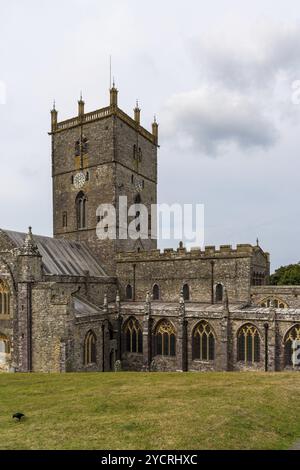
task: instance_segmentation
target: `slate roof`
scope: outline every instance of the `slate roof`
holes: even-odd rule
[[[88,302],[85,300],[81,298],[73,296],[73,305],[75,313],[78,316],[84,316],[89,315],[102,314],[103,313],[101,309],[100,309],[90,302]]]
[[[86,244],[82,242],[72,241],[61,239],[55,239],[50,237],[33,235],[34,239],[42,256],[43,267],[46,275],[58,275],[81,276],[85,276],[85,271],[89,271],[89,276],[102,277],[107,275],[93,255]],[[26,234],[7,230],[2,230],[19,249],[24,243]]]

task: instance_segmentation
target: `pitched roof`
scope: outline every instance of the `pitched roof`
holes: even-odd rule
[[[43,236],[34,235],[34,240],[42,257],[44,271],[46,275],[57,275],[84,276],[88,270],[90,276],[100,277],[107,276],[104,270],[100,265],[86,244],[82,242],[72,241],[63,239],[59,239]],[[7,230],[2,230],[15,245],[18,248],[23,246],[25,240],[26,234]]]

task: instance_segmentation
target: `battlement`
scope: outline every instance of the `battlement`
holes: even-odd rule
[[[236,257],[251,257],[256,247],[249,244],[238,244],[235,249],[230,245],[221,245],[218,250],[215,246],[206,246],[202,251],[200,247],[194,247],[189,250],[180,246],[177,250],[171,249],[165,249],[162,251],[158,250],[142,251],[138,252],[134,251],[118,253],[117,258],[117,262],[131,262],[156,261],[187,259],[200,259]]]
[[[117,95],[118,91],[113,87],[110,91],[111,98],[110,102],[110,106],[105,107],[88,113],[84,113],[84,102],[81,98],[78,102],[78,116],[59,122],[57,121],[58,112],[55,108],[55,104],[51,112],[51,130],[50,135],[54,134],[93,122],[107,118],[111,116],[116,116],[131,127],[136,130],[146,139],[155,145],[158,145],[158,125],[155,119],[152,125],[152,133],[140,125],[140,110],[137,106],[134,110],[134,118],[132,118],[119,108],[117,104]]]

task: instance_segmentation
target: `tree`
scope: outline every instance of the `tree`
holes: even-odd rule
[[[296,264],[292,264],[287,266],[283,266],[277,269],[270,277],[270,284],[273,285],[300,285],[300,263]]]

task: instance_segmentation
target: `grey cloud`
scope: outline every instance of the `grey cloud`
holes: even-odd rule
[[[294,78],[300,75],[300,57],[297,49],[300,39],[300,23],[289,27],[285,26],[270,27],[263,30],[258,30],[253,36],[249,33],[245,35],[247,39],[239,42],[233,35],[230,42],[222,41],[222,34],[217,36],[210,34],[204,38],[194,38],[190,40],[188,46],[191,52],[191,57],[197,66],[199,77],[220,82],[228,87],[243,89],[255,88],[258,92],[261,88],[265,94],[266,88],[272,88],[277,77],[282,73]]]
[[[246,96],[228,91],[219,87],[210,87],[206,86],[195,90],[173,96],[167,104],[163,114],[163,119],[166,127],[164,135],[166,139],[176,136],[178,146],[182,145],[187,150],[213,156],[220,154],[234,146],[248,150],[259,147],[267,148],[275,144],[278,137],[278,133],[272,121],[257,102],[252,102]]]

